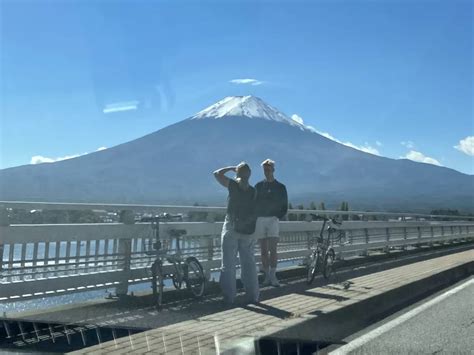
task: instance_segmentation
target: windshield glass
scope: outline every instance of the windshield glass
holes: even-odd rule
[[[471,275],[474,222],[473,6],[472,0],[305,1],[167,1],[114,1],[0,0],[0,316],[0,349],[62,352],[97,349],[93,347],[127,338],[139,344],[137,351],[223,352],[230,349],[268,353],[308,353],[324,349],[328,352],[350,343],[358,332],[423,300]],[[347,326],[345,317],[335,311],[357,303],[350,311],[370,314],[356,325]],[[376,297],[390,293],[411,296],[369,312]],[[382,352],[410,350],[381,338]],[[468,299],[459,288],[459,303],[468,310]],[[380,280],[392,280],[399,288],[389,290]],[[440,350],[427,342],[418,351]],[[418,269],[417,282],[403,278]],[[469,343],[445,351],[468,351]],[[433,273],[430,284],[421,270]],[[438,259],[436,272],[427,261]]]

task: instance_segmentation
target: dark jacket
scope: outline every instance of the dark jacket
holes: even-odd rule
[[[264,180],[256,184],[255,188],[256,190],[256,208],[257,216],[262,217],[268,217],[275,216],[280,219],[286,215],[288,208],[288,200],[287,191],[285,185],[275,180],[271,182]]]

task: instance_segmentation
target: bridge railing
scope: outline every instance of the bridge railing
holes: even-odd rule
[[[154,236],[150,223],[134,223],[130,219],[129,224],[121,223],[45,224],[9,224],[4,221],[0,229],[0,252],[1,258],[0,302],[8,302],[59,295],[70,293],[116,287],[118,293],[126,293],[129,284],[148,282],[150,277],[148,269],[154,257],[146,254],[146,247]],[[339,258],[343,258],[349,255],[364,255],[370,250],[379,249],[388,251],[392,247],[406,247],[474,239],[474,221],[467,219],[463,221],[429,221],[419,215],[407,214],[389,214],[391,218],[402,219],[384,221],[344,220],[342,226],[346,233],[346,244],[334,246]],[[5,208],[52,209],[81,209],[102,208],[140,212],[170,212],[175,213],[208,212],[208,222],[166,222],[159,225],[162,236],[166,237],[171,229],[184,229],[187,233],[182,239],[182,252],[197,257],[202,263],[208,275],[220,267],[220,235],[223,222],[213,222],[213,215],[225,213],[225,209],[216,207],[113,205],[50,204],[0,202]],[[301,260],[307,256],[310,245],[321,229],[322,222],[304,221],[280,221],[279,262]],[[335,211],[291,210],[291,214],[300,215],[315,213],[329,215],[351,215]],[[386,214],[375,215],[371,212],[369,217],[386,218]],[[349,211],[360,217],[365,212]],[[170,241],[171,250],[175,245]]]

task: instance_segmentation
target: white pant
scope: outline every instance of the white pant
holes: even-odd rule
[[[274,216],[271,217],[258,217],[257,221],[255,234],[256,238],[279,238],[279,219]]]

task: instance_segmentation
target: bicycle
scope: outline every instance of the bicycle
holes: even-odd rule
[[[161,215],[152,217],[145,217],[140,220],[143,222],[151,222],[152,229],[154,233],[153,238],[149,240],[147,255],[156,255],[156,258],[150,267],[152,288],[153,301],[157,308],[161,308],[163,295],[164,283],[164,279],[171,278],[173,284],[176,289],[181,289],[184,283],[187,289],[195,298],[199,298],[203,296],[205,289],[205,284],[206,278],[202,267],[197,258],[190,256],[185,259],[181,251],[180,238],[186,234],[186,230],[178,229],[172,229],[168,231],[169,238],[164,244],[160,236],[160,222],[175,220],[181,217],[180,215],[173,215],[165,213]],[[163,271],[164,260],[173,266],[173,272],[166,274]],[[176,240],[176,253],[172,254],[168,254],[168,250],[173,240]]]
[[[313,281],[317,272],[320,270],[325,279],[329,279],[334,270],[335,252],[331,245],[336,241],[340,241],[345,238],[345,234],[344,230],[336,228],[332,225],[340,225],[343,223],[331,218],[324,217],[310,213],[312,220],[318,219],[323,221],[319,236],[316,240],[315,246],[308,257],[307,264],[307,283],[311,284]],[[332,240],[332,235],[337,232],[337,237]],[[325,228],[328,236],[325,239],[324,237]],[[328,222],[332,223],[326,228]]]

